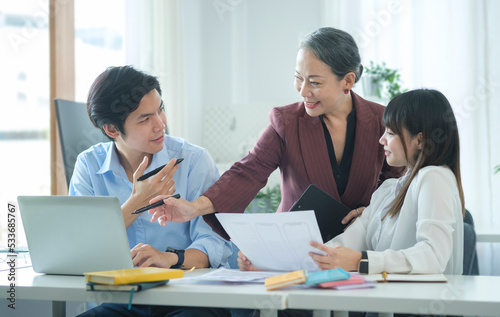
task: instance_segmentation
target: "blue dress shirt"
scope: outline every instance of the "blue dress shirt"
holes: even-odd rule
[[[168,246],[177,249],[197,249],[208,255],[211,267],[227,266],[227,260],[232,251],[230,243],[222,238],[200,217],[184,223],[169,222],[166,227],[150,222],[152,215],[145,211],[126,229],[131,249],[139,243],[148,244],[161,251],[165,251]],[[130,197],[133,187],[133,183],[129,181],[124,169],[120,163],[114,142],[108,142],[95,145],[79,154],[69,188],[69,195],[80,196],[116,196],[122,205]],[[153,155],[152,161],[145,173],[167,163],[173,158],[184,158],[174,176],[176,192],[183,198],[189,201],[193,201],[205,192],[219,177],[219,173],[213,160],[205,149],[187,142],[180,138],[165,135],[165,146],[161,151]]]

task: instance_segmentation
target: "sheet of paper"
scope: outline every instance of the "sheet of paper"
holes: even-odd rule
[[[255,268],[270,271],[292,271],[302,269],[313,271],[320,270],[309,255],[309,252],[322,253],[309,245],[310,241],[322,243],[322,239],[313,210],[305,211],[258,214],[240,214],[218,213],[216,216],[232,240],[251,262]]]
[[[187,278],[198,280],[216,281],[227,282],[234,282],[257,283],[263,283],[267,277],[275,276],[283,273],[274,271],[273,272],[267,271],[243,271],[232,269],[220,268],[214,271],[193,277],[189,277]],[[186,277],[183,278],[186,279]]]

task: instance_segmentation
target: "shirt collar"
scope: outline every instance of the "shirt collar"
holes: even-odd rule
[[[408,169],[404,175],[398,179],[398,180],[395,187],[395,196],[397,196],[405,183],[407,180],[411,172],[411,169]]]
[[[128,178],[120,162],[117,151],[115,142],[113,142],[111,151],[109,150],[103,163],[101,167],[97,172],[97,174],[103,174],[111,170],[117,177],[121,177],[127,179]],[[154,154],[150,166],[146,169],[145,173],[169,162],[170,157],[165,144],[163,148],[160,152]]]
[[[97,172],[97,174],[103,174],[110,171],[116,176],[128,179],[128,178],[120,162],[117,151],[116,146],[116,145],[113,141],[112,147],[107,153],[106,157],[101,167]]]

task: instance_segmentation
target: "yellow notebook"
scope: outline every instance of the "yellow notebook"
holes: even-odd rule
[[[102,284],[115,285],[160,281],[178,278],[182,278],[184,275],[184,271],[179,269],[169,269],[153,267],[147,267],[145,268],[139,268],[107,271],[91,272],[85,273],[86,282],[90,282]]]
[[[265,286],[267,290],[272,290],[296,284],[305,283],[307,275],[304,270],[299,270],[292,272],[283,274],[266,278],[265,281]]]

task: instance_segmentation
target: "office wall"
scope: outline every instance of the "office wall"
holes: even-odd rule
[[[268,123],[268,114],[272,107],[288,104],[301,99],[293,86],[296,53],[300,40],[308,33],[321,26],[321,1],[290,0],[286,2],[258,0],[250,1],[222,1],[183,1],[183,31],[186,109],[186,139],[207,148],[218,164],[222,164],[236,161],[248,152],[262,130]]]

